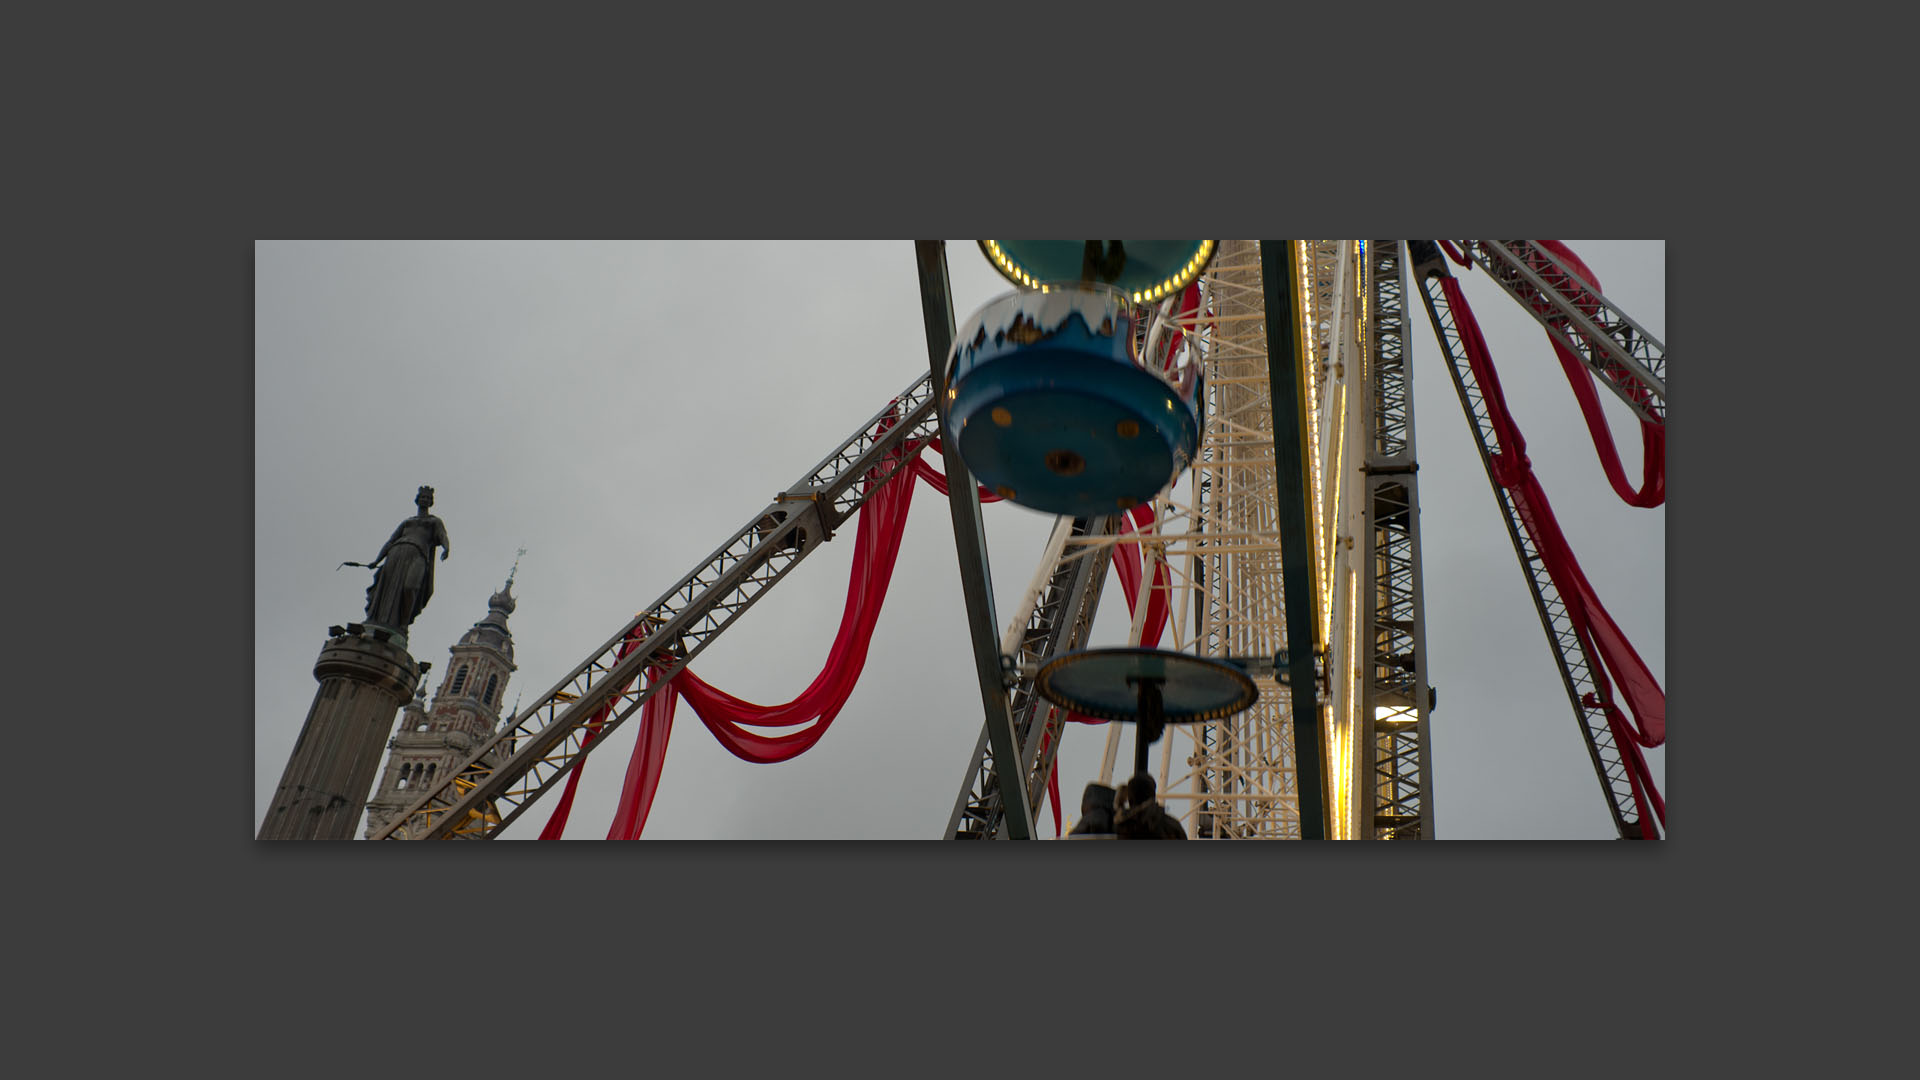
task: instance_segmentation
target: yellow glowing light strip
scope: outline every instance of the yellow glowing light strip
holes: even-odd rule
[[[1351,825],[1352,807],[1351,803],[1353,738],[1355,730],[1356,697],[1360,688],[1357,625],[1357,575],[1353,568],[1348,569],[1349,629],[1347,657],[1353,672],[1347,686],[1345,731],[1342,738],[1339,792],[1341,803],[1339,827],[1343,839],[1353,839]]]
[[[1311,467],[1313,488],[1312,509],[1320,601],[1319,640],[1331,646],[1331,612],[1333,600],[1333,568],[1329,559],[1325,534],[1326,517],[1324,472],[1320,452],[1318,383],[1313,366],[1316,356],[1310,344],[1318,339],[1314,331],[1318,321],[1309,280],[1314,278],[1310,246],[1305,240],[1295,242],[1302,320],[1300,328],[1306,362],[1301,373],[1302,389],[1307,405],[1308,455]],[[1321,703],[1329,753],[1328,771],[1331,797],[1328,801],[1331,820],[1328,836],[1337,839],[1349,838],[1343,808],[1347,805],[1345,789],[1351,782],[1351,770],[1346,759],[1344,738],[1338,728],[1331,699]]]
[[[1334,535],[1341,521],[1342,485],[1345,471],[1344,462],[1344,435],[1348,425],[1345,411],[1346,401],[1346,384],[1343,378],[1338,391],[1338,402],[1334,414],[1336,419],[1334,455],[1332,459],[1333,476],[1331,510],[1327,527],[1327,547],[1337,555],[1337,549],[1334,545]],[[1333,569],[1329,566],[1329,575]]]
[[[1301,302],[1303,354],[1307,360],[1302,373],[1302,391],[1307,403],[1308,456],[1312,475],[1312,507],[1315,560],[1319,568],[1319,640],[1325,643],[1331,635],[1332,570],[1325,541],[1324,475],[1320,456],[1318,388],[1312,372],[1316,357],[1310,344],[1318,337],[1313,332],[1317,322],[1309,280],[1313,278],[1311,254],[1307,240],[1296,241],[1299,289]]]
[[[1031,287],[1032,279],[1010,259],[994,240],[985,241],[990,258],[1001,272],[1018,284]]]
[[[1357,241],[1355,286],[1356,292],[1356,337],[1361,363],[1365,364],[1370,352],[1368,345],[1368,332],[1370,316],[1370,305],[1369,301],[1372,270],[1370,262],[1364,255],[1364,241]]]
[[[1216,242],[1212,240],[1202,240],[1197,251],[1180,270],[1149,289],[1132,291],[1129,295],[1130,302],[1139,303],[1156,301],[1182,289],[1195,280],[1211,259]],[[991,260],[1004,276],[1027,288],[1039,287],[1040,283],[1009,257],[996,241],[988,240],[981,242]]]

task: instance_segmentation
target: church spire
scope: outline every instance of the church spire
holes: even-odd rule
[[[486,614],[469,629],[450,650],[448,663],[430,708],[421,698],[407,707],[406,721],[391,742],[386,772],[368,809],[368,836],[375,832],[419,795],[420,787],[439,782],[458,768],[491,737],[502,720],[503,697],[516,666],[508,618],[518,605],[511,592],[518,566],[518,556],[502,588],[488,597]]]

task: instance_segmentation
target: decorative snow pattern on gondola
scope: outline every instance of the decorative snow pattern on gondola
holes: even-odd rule
[[[1151,499],[1187,468],[1199,443],[1199,366],[1191,363],[1166,373],[1143,368],[1133,352],[1133,308],[1123,293],[1103,285],[1071,283],[1009,294],[993,300],[966,321],[949,352],[946,424],[974,477],[1006,499],[1046,513],[1080,516],[1110,515]]]
[[[1061,331],[1071,317],[1078,316],[1082,331],[1089,335],[1112,339],[1115,359],[1131,360],[1126,351],[1132,334],[1116,335],[1116,327],[1131,327],[1131,311],[1117,291],[1096,286],[1068,285],[1007,294],[994,300],[970,317],[954,340],[961,365],[977,365],[1020,346],[1034,344]],[[949,367],[955,362],[950,350]]]

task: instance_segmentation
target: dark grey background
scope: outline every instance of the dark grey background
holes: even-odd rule
[[[368,572],[336,564],[370,559],[424,483],[434,486],[454,544],[432,603],[412,631],[413,654],[444,669],[446,647],[480,616],[524,545],[513,625],[520,668],[505,700],[541,693],[921,372],[926,362],[910,242],[370,243],[261,241],[255,245],[255,823],[263,813],[315,688],[309,669],[328,624],[359,617]],[[1430,674],[1441,695],[1433,723],[1436,830],[1445,838],[1608,838],[1612,828],[1457,401],[1415,299],[1415,364]],[[958,791],[979,721],[945,507],[921,489],[864,680],[826,739],[794,762],[761,767],[732,758],[682,709],[646,834],[652,838],[918,838],[938,835]],[[1665,678],[1665,511],[1626,508],[1607,486],[1569,390],[1538,326],[1475,271],[1463,275],[1539,474],[1590,578],[1656,675]],[[792,697],[817,670],[838,621],[853,544],[828,544],[700,657],[696,670],[730,692],[768,704]],[[1618,303],[1665,340],[1665,244],[1658,241],[1571,241]],[[1052,519],[1003,504],[986,508],[998,603],[1008,610],[1029,577]],[[603,836],[633,738],[630,724],[590,758],[569,835]],[[957,320],[1006,288],[968,240],[948,247]],[[1062,790],[1070,800],[1098,766],[1101,734],[1077,728],[1062,747]],[[1638,476],[1638,439],[1623,407],[1608,406],[1630,475]],[[1123,640],[1125,601],[1110,590],[1095,640]],[[531,838],[551,808],[546,798],[505,836]]]

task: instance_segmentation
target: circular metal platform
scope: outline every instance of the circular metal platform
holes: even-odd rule
[[[1141,712],[1140,683],[1157,683],[1163,723],[1201,722],[1218,719],[1243,711],[1255,702],[1259,694],[1251,679],[1239,668],[1219,660],[1171,651],[1136,647],[1110,647],[1077,651],[1059,656],[1042,667],[1035,680],[1036,691],[1053,703],[1095,718],[1128,722],[1138,722]]]

